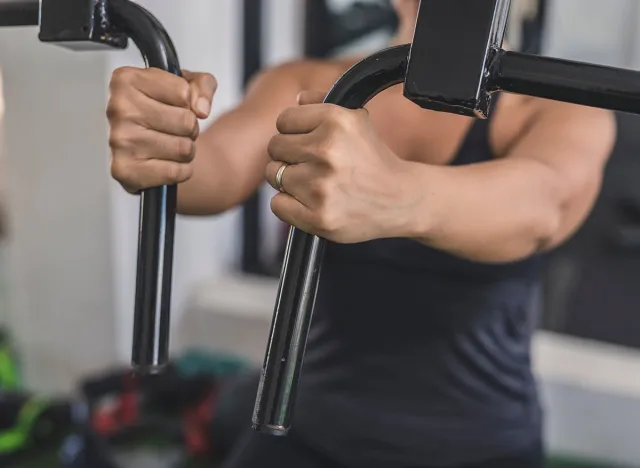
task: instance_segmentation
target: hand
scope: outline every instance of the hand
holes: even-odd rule
[[[195,155],[195,142],[199,135],[199,119],[207,118],[210,114],[212,101],[217,85],[215,78],[208,74],[193,73],[185,71],[182,78],[158,69],[120,68],[114,72],[110,86],[111,94],[107,111],[110,127],[110,145],[112,152],[112,175],[128,191],[134,193],[145,188],[182,183],[192,176],[192,162]]]
[[[272,161],[267,165],[266,179],[275,189],[277,173],[284,163],[289,163],[282,177],[283,192],[272,198],[271,208],[275,215],[283,221],[309,233],[340,243],[356,243],[375,239],[400,236],[407,222],[413,201],[406,190],[411,178],[407,163],[398,158],[376,135],[366,110],[350,110],[327,104],[309,104],[319,101],[319,95],[304,94],[298,99],[303,105],[283,111],[277,122],[278,133],[270,142],[268,151]]]

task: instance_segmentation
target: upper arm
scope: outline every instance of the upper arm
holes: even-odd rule
[[[550,239],[547,247],[552,248],[562,243],[576,231],[588,217],[600,192],[604,170],[616,140],[616,125],[613,113],[603,110],[544,100],[539,100],[539,105],[530,120],[526,130],[508,153],[507,157],[531,163],[532,172],[548,179],[549,183],[544,187],[551,187],[550,193],[540,193],[541,197],[552,197],[554,203],[560,207],[560,216],[554,237]]]
[[[216,167],[223,173],[232,173],[235,187],[239,187],[244,192],[252,192],[263,179],[266,162],[266,149],[269,141],[276,132],[276,122],[280,113],[288,107],[295,106],[298,93],[303,90],[305,76],[308,72],[304,63],[291,63],[262,72],[252,81],[242,102],[234,109],[220,116],[201,136],[198,141],[198,159],[202,160],[214,155]]]

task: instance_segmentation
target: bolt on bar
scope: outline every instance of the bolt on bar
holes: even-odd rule
[[[24,1],[14,0],[0,0],[0,27],[27,26],[39,26],[40,8],[40,4],[39,0]]]
[[[13,1],[0,0],[0,26],[29,25],[40,25],[39,39],[43,42],[53,43],[73,50],[90,50],[126,48],[129,36],[139,49],[147,66],[158,68],[177,75],[181,74],[179,60],[171,39],[162,25],[151,13],[130,0],[67,0]],[[132,363],[137,372],[152,373],[160,371],[168,361],[172,267],[177,196],[175,185],[144,190],[141,194],[139,244],[134,319],[134,334]]]

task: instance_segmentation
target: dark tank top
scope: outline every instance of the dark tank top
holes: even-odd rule
[[[408,239],[385,239],[354,245],[328,244],[301,380],[292,436],[350,468],[377,468],[444,467],[485,461],[525,449],[540,440],[541,420],[535,382],[531,370],[530,342],[536,323],[534,305],[539,282],[538,258],[510,264],[492,265],[469,262]],[[478,121],[471,127],[453,165],[473,164],[493,159],[489,139],[489,121]]]

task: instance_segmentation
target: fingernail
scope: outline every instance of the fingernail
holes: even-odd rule
[[[199,98],[196,104],[196,106],[197,110],[202,114],[208,116],[210,112],[211,108],[210,104],[208,100],[204,98]]]

